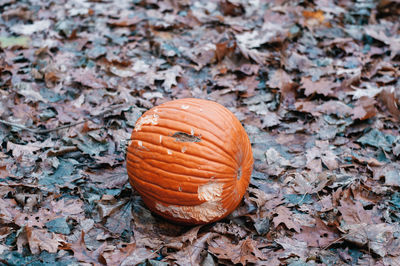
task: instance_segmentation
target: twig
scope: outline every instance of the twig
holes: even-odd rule
[[[46,129],[42,130],[38,129],[34,129],[27,127],[23,125],[10,122],[3,120],[0,119],[0,123],[11,126],[16,127],[29,132],[37,134],[44,134],[62,129],[63,129],[75,126],[83,123],[86,122],[85,120],[67,125],[65,125],[51,129]]]
[[[352,231],[354,232],[350,232],[337,239],[323,247],[322,249],[325,250],[332,245],[344,239],[348,236],[353,235],[357,233],[357,231]]]
[[[306,193],[304,193],[303,197],[301,199],[296,205],[300,205],[300,204],[305,198],[308,193],[307,191]]]
[[[160,251],[164,246],[162,244],[160,247],[155,250],[150,254],[143,259],[137,264],[139,264],[145,261],[150,258],[156,253]]]

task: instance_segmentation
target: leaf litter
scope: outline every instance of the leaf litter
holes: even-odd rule
[[[83,263],[89,265],[183,265],[246,264],[265,265],[343,264],[396,265],[400,263],[400,194],[399,158],[400,150],[399,123],[400,118],[399,65],[400,56],[398,22],[400,7],[397,1],[237,1],[72,1],[67,3],[36,1],[34,5],[10,0],[0,2],[0,262],[9,265],[66,265]],[[125,170],[125,146],[135,122],[144,111],[165,101],[184,97],[194,97],[214,100],[228,107],[244,124],[252,143],[255,164],[249,189],[238,209],[222,221],[206,226],[190,227],[172,224],[149,212],[136,192],[131,189]]]

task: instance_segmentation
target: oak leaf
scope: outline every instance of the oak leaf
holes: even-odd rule
[[[273,218],[273,221],[276,228],[279,224],[283,223],[288,229],[293,229],[297,232],[300,232],[300,224],[296,223],[293,218],[292,216],[293,214],[287,207],[283,206],[278,206],[274,211],[275,214],[277,214],[277,216]]]

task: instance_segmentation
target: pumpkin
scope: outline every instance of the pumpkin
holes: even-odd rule
[[[147,111],[138,119],[133,130],[127,152],[127,169],[130,183],[141,196],[143,201],[151,211],[169,220],[186,224],[206,224],[222,219],[232,212],[239,204],[249,184],[253,163],[253,159],[250,141],[242,125],[232,112],[218,103],[200,99],[188,98],[166,102]]]

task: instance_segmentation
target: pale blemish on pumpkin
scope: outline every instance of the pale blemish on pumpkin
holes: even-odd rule
[[[159,142],[161,145],[162,141],[162,137],[164,136],[160,135],[159,138]]]
[[[209,182],[205,184],[198,187],[198,198],[199,200],[212,201],[218,201],[222,198],[221,197],[223,189],[223,184],[221,183],[213,182]]]
[[[141,130],[142,126],[148,124],[157,125],[158,123],[159,115],[155,114],[151,114],[153,115],[148,115],[140,117],[135,126],[134,130],[137,131]]]
[[[139,140],[138,142],[138,146],[142,148],[144,147],[143,144],[143,142]]]
[[[173,205],[165,206],[160,203],[156,203],[156,209],[163,213],[168,213],[173,217],[185,220],[191,220],[193,219],[197,221],[205,222],[209,222],[215,219],[225,215],[227,210],[222,206],[222,201],[208,201],[199,205],[191,206],[185,206]]]
[[[188,109],[189,109],[190,106],[188,105],[182,105],[181,108],[185,110]]]
[[[172,155],[172,151],[168,149],[167,152],[168,155]]]
[[[184,153],[185,153],[187,149],[188,148],[184,146],[181,148],[181,152]]]
[[[194,136],[194,130],[195,129],[191,128],[191,135]]]

